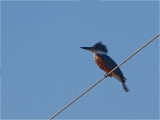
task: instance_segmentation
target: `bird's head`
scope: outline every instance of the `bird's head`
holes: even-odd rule
[[[93,53],[96,54],[107,54],[108,51],[105,45],[102,44],[102,42],[99,42],[95,44],[91,47],[79,47],[86,50],[88,50]]]

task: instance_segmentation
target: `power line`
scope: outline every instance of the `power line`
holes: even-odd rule
[[[131,55],[125,60],[120,64],[113,69],[107,74],[106,73],[103,77],[90,87],[81,94],[68,104],[64,107],[58,112],[52,116],[49,120],[53,119],[55,117],[68,107],[82,96],[95,86],[105,78],[107,77],[115,70],[127,61],[136,54],[140,51],[150,43],[157,38],[160,34],[159,32],[159,34],[154,37],[154,38],[149,41],[139,49]]]

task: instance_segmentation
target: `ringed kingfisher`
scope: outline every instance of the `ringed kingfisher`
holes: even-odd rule
[[[86,50],[88,50],[93,53],[94,53],[94,59],[100,69],[102,69],[105,73],[106,71],[106,75],[108,73],[117,66],[117,65],[113,59],[107,55],[108,51],[108,50],[106,46],[101,43],[103,42],[99,42],[97,43],[91,47],[79,47]],[[123,74],[119,67],[117,69],[112,72],[109,76],[112,77],[112,76],[116,78],[121,84],[125,92],[128,92],[129,90],[125,83],[126,81],[126,79]]]

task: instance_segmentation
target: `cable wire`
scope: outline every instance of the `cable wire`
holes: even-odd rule
[[[82,96],[95,86],[99,83],[105,78],[107,77],[115,70],[127,61],[136,54],[149,44],[154,40],[160,35],[160,32],[159,34],[154,37],[154,38],[149,41],[139,49],[131,55],[120,64],[113,69],[107,74],[106,73],[103,77],[90,87],[81,94],[68,104],[64,107],[58,112],[52,116],[49,120],[51,120],[59,114],[68,107],[72,104]]]

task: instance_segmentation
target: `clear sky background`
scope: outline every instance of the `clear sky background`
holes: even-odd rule
[[[107,46],[109,51],[108,55],[114,59],[119,64],[130,55],[152,38],[159,33],[159,6],[158,1],[151,2],[139,1],[133,2],[121,1],[117,2],[94,0],[81,0],[68,2],[58,1],[42,2],[34,1],[26,2],[16,1],[18,2],[3,1],[1,5],[2,9],[2,67],[1,71],[2,83],[1,87],[2,93],[2,118],[7,119],[48,119],[93,84],[101,78],[104,74],[97,66],[94,61],[93,54],[87,51],[80,49],[81,46],[91,46],[97,42],[101,41]],[[64,119],[121,119],[158,119],[159,115],[159,79],[158,75],[159,71],[159,51],[159,41],[157,39],[122,66],[121,69],[127,79],[127,85],[131,91],[126,94],[118,81],[114,78],[107,78],[82,97],[55,118]]]

